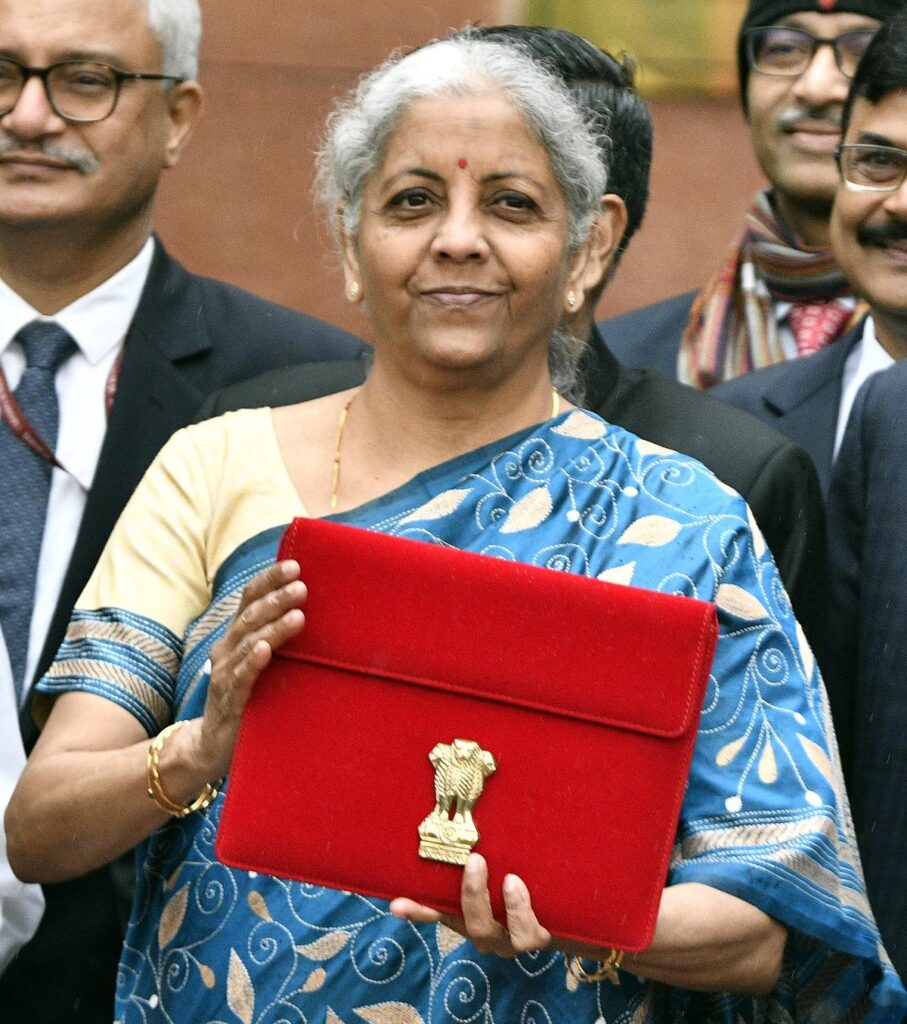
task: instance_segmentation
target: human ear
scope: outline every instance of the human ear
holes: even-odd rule
[[[196,82],[179,82],[167,94],[169,121],[165,153],[165,167],[170,168],[176,165],[191,136],[200,117],[204,104],[204,96],[201,86]]]
[[[600,210],[594,220],[587,238],[574,255],[572,265],[566,282],[564,309],[568,316],[576,313],[582,306],[587,295],[597,289],[606,276],[615,256],[620,241],[626,228],[628,217],[624,200],[615,194],[609,193],[602,196]],[[572,294],[576,300],[572,305],[568,300]]]
[[[344,207],[338,207],[336,213],[336,219],[341,228],[340,241],[343,273],[346,297],[351,303],[358,304],[362,302],[364,298],[356,240],[343,229]]]

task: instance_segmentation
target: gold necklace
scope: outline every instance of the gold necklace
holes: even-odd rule
[[[332,513],[336,511],[338,500],[338,494],[341,466],[341,449],[344,431],[349,410],[359,391],[358,387],[351,395],[341,410],[338,421],[333,461],[332,484],[330,499],[330,509]],[[555,418],[558,414],[560,407],[560,396],[556,390],[552,389],[552,398],[551,419]]]

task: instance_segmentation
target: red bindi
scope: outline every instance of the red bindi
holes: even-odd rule
[[[461,157],[458,161],[458,167],[461,169],[466,169],[468,165],[467,159]]]

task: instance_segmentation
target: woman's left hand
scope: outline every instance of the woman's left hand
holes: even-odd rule
[[[545,949],[551,944],[552,934],[540,924],[532,908],[529,892],[525,884],[518,876],[511,874],[505,876],[502,889],[506,913],[506,924],[501,924],[494,918],[488,886],[488,871],[485,859],[479,854],[471,853],[464,868],[461,890],[462,917],[448,915],[405,898],[394,899],[390,905],[391,912],[396,916],[418,923],[441,923],[465,936],[482,953],[495,953],[503,957],[511,957],[518,953]]]

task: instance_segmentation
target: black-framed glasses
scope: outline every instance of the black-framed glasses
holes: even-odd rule
[[[744,34],[748,63],[753,70],[763,74],[778,76],[797,77],[807,70],[820,46],[832,46],[836,64],[841,73],[849,78],[853,78],[860,60],[875,33],[874,29],[859,30],[848,32],[833,38],[820,38],[802,29],[777,25],[746,30]]]
[[[836,146],[835,155],[843,185],[851,191],[878,192],[895,192],[902,186],[907,176],[907,151],[892,146],[858,143],[849,143]]]
[[[4,116],[14,109],[28,80],[33,77],[41,78],[50,105],[54,112],[65,121],[83,123],[100,121],[110,116],[116,107],[122,83],[128,81],[183,81],[180,77],[159,74],[127,72],[107,64],[90,61],[64,61],[45,67],[31,67],[9,58],[0,58],[0,116]]]

